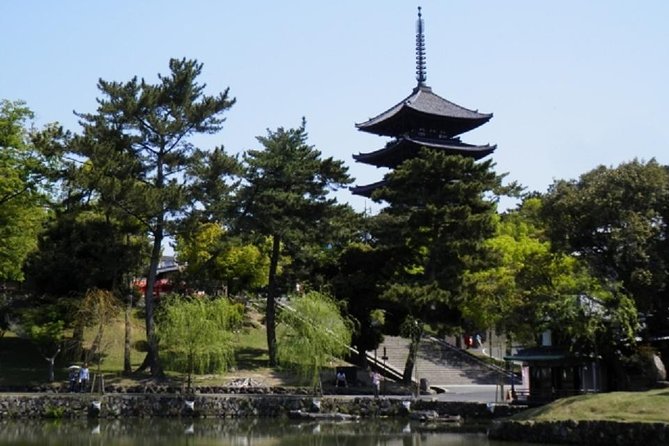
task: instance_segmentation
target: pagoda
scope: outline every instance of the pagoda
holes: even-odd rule
[[[478,160],[490,154],[496,149],[496,145],[474,145],[463,143],[458,136],[484,124],[492,118],[492,114],[486,114],[473,110],[467,109],[436,95],[426,83],[427,78],[425,49],[424,26],[420,7],[418,7],[418,17],[416,27],[416,73],[417,85],[409,96],[387,110],[363,123],[355,124],[360,131],[393,138],[385,147],[375,151],[353,155],[357,162],[393,169],[406,160],[418,156],[420,149],[424,147],[454,155],[463,155]],[[351,189],[354,194],[369,197],[375,189],[383,185],[383,180],[375,183],[361,186],[356,186]]]

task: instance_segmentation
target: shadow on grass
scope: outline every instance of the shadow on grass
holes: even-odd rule
[[[242,347],[237,350],[235,354],[236,366],[238,370],[251,370],[259,368],[267,367],[268,363],[268,358],[267,351],[263,349],[250,347]]]
[[[27,340],[15,337],[4,337],[0,339],[0,385],[4,386],[25,385],[37,384],[46,382],[48,377],[48,365],[33,343]],[[55,368],[56,380],[60,379],[65,380],[67,375],[62,362],[62,358],[57,358]]]

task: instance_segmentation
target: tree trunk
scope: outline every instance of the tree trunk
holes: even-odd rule
[[[125,331],[124,354],[124,363],[123,374],[128,375],[132,374],[131,355],[131,338],[132,332],[131,320],[132,308],[133,296],[131,292],[128,297],[127,302],[125,314]]]
[[[59,346],[55,352],[52,357],[44,356],[44,358],[48,363],[48,378],[49,382],[54,382],[55,380],[55,360],[58,354],[60,353],[61,349]]]
[[[75,362],[79,362],[83,360],[83,349],[84,327],[84,323],[83,318],[77,316],[73,330],[72,348],[71,355],[71,359]]]
[[[188,368],[187,385],[187,389],[188,393],[191,393],[192,389],[192,377],[194,365],[193,353],[189,353],[188,358]]]
[[[96,355],[100,358],[101,351],[101,347],[103,336],[104,330],[104,326],[101,322],[98,327],[98,330],[95,337],[93,342],[86,362],[93,361]]]
[[[267,302],[266,309],[266,326],[269,361],[269,366],[274,367],[278,364],[276,346],[276,320],[275,322],[276,310],[275,303],[277,292],[276,276],[280,252],[280,246],[281,240],[280,236],[275,234],[273,237],[273,242],[269,274]]]
[[[154,301],[153,294],[157,272],[157,268],[161,257],[163,235],[162,230],[162,218],[157,224],[158,228],[154,234],[154,238],[145,294],[145,315],[146,335],[148,348],[147,355],[143,363],[137,371],[141,371],[148,367],[150,368],[152,377],[165,377],[159,360],[158,343],[155,333],[154,312]]]
[[[407,385],[411,384],[414,370],[417,358],[418,349],[422,335],[422,329],[416,328],[416,333],[412,333],[411,340],[409,347],[409,354],[406,361],[404,370],[403,375],[403,383]]]

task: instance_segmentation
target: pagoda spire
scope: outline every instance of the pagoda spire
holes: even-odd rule
[[[421,7],[418,5],[418,18],[416,24],[416,78],[418,82],[418,86],[424,86],[427,78],[426,67],[426,55],[424,31],[424,22],[422,18]]]

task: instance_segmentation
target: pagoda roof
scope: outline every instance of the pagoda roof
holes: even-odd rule
[[[352,156],[356,161],[380,167],[394,168],[407,159],[416,157],[422,147],[442,151],[454,155],[460,155],[475,158],[473,159],[478,160],[490,154],[496,149],[496,145],[485,145],[479,146],[462,143],[459,138],[445,139],[436,139],[418,136],[404,136],[392,141],[383,148],[372,152],[356,154]]]
[[[484,124],[492,118],[492,114],[484,114],[477,111],[467,109],[445,99],[433,93],[431,87],[420,83],[410,95],[397,104],[386,111],[367,121],[356,125],[359,130],[375,134],[389,136],[397,136],[414,131],[423,130],[429,133],[434,133],[444,137],[453,137],[471,130]]]
[[[377,182],[366,185],[358,186],[351,187],[350,189],[353,194],[366,197],[371,198],[372,193],[377,189],[385,185],[385,181],[383,180]]]

